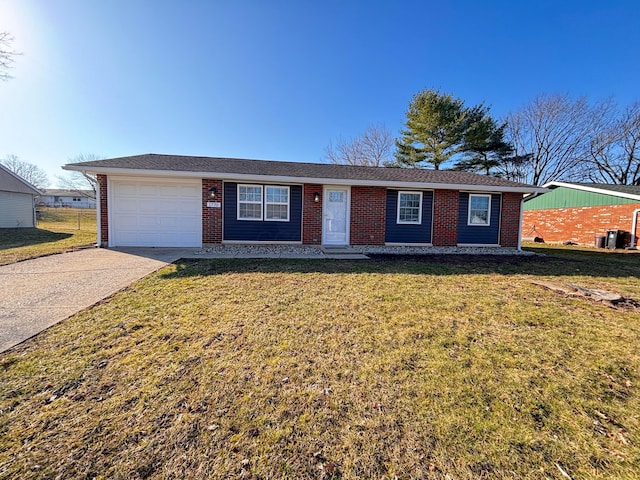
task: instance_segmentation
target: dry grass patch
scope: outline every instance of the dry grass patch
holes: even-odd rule
[[[0,358],[0,478],[420,478],[564,478],[558,466],[574,478],[636,478],[640,475],[639,312],[621,313],[602,305],[559,296],[529,283],[534,278],[558,279],[628,291],[640,298],[638,283],[591,260],[588,269],[578,260],[484,260],[440,259],[359,262],[238,260],[180,263],[158,272],[102,304],[80,314]]]
[[[96,244],[96,213],[94,209],[48,208],[44,207],[38,209],[38,228],[22,228],[0,229],[0,266],[32,258],[69,251],[75,248]]]

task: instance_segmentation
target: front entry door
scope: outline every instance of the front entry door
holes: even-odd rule
[[[325,187],[323,198],[323,244],[334,245],[347,245],[349,242],[349,187]]]

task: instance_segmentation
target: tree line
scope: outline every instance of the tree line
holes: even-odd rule
[[[612,99],[591,102],[585,97],[573,98],[566,94],[541,94],[500,121],[491,116],[490,108],[483,103],[468,107],[462,99],[435,89],[424,89],[413,96],[406,112],[406,119],[397,139],[383,125],[370,126],[363,135],[350,140],[340,139],[335,143],[331,142],[325,150],[327,158],[333,163],[360,165],[462,170],[474,172],[537,185],[555,181],[587,182],[626,185],[640,185],[640,101],[624,107],[619,105]]]

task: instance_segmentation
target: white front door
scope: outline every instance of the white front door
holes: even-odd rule
[[[325,187],[323,198],[323,244],[336,245],[347,245],[349,241],[349,187]]]

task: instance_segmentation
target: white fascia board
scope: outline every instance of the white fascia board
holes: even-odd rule
[[[231,173],[157,170],[98,167],[89,168],[72,164],[63,166],[63,169],[86,172],[85,173],[125,176],[131,176],[197,178],[212,178],[222,180],[279,184],[318,184],[352,186],[377,186],[389,188],[401,188],[429,190],[442,189],[488,192],[541,193],[547,192],[549,189],[538,187],[521,187],[486,185],[477,185],[417,182],[370,180],[360,180],[336,178],[301,177]]]
[[[613,196],[623,198],[640,201],[640,195],[631,194],[622,192],[618,192],[606,189],[601,189],[601,188],[577,185],[571,183],[559,182],[553,181],[542,186],[548,189],[551,187],[562,187],[579,190],[586,191],[591,193],[595,193]]]

